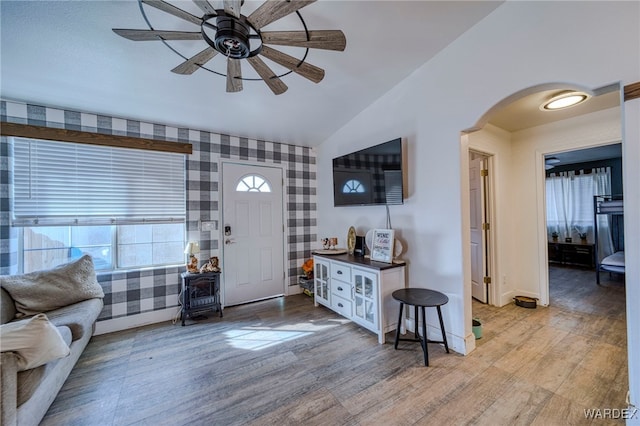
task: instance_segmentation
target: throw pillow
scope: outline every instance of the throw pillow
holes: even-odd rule
[[[0,276],[0,284],[14,299],[17,311],[25,315],[31,315],[56,309],[91,298],[104,298],[104,292],[97,280],[92,259],[89,255],[84,255],[80,259],[53,269],[12,276]]]
[[[21,371],[34,368],[47,363],[52,360],[67,356],[70,352],[69,346],[65,342],[59,331],[48,319],[45,314],[38,314],[31,318],[7,323],[0,326],[0,330],[1,352],[16,352],[18,355],[18,370]]]

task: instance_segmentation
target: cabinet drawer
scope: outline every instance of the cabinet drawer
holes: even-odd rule
[[[576,254],[589,255],[591,254],[591,249],[586,247],[577,247],[576,246],[575,251]]]
[[[331,268],[331,276],[332,278],[344,281],[351,281],[351,268],[347,265],[342,264],[338,263],[332,263]]]
[[[352,305],[351,301],[338,296],[332,296],[331,301],[331,309],[343,316],[350,318],[352,314]]]
[[[331,283],[331,290],[333,294],[346,299],[351,299],[352,295],[352,290],[351,284],[335,280],[334,279]]]

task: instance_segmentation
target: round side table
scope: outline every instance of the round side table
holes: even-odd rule
[[[399,314],[394,347],[397,351],[399,341],[403,341],[420,342],[423,350],[425,367],[429,365],[427,343],[439,343],[443,344],[447,353],[449,352],[445,329],[442,317],[441,306],[448,303],[448,297],[443,293],[433,290],[421,288],[406,288],[397,290],[392,293],[392,297],[396,300],[400,302]],[[425,307],[436,307],[443,339],[442,341],[435,341],[427,339]],[[403,308],[405,304],[414,306],[415,325],[414,328],[414,339],[400,338],[400,330],[402,322],[402,318]],[[419,307],[422,315],[422,336],[418,332],[418,326],[419,322],[418,311]]]

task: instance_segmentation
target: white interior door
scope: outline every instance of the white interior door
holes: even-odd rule
[[[284,294],[284,237],[283,214],[283,172],[280,168],[224,162],[222,166],[223,243],[224,305],[229,306]]]
[[[487,272],[485,266],[487,265],[485,249],[486,245],[485,232],[482,225],[486,222],[485,215],[485,199],[483,178],[481,170],[486,169],[485,165],[486,159],[473,153],[470,153],[471,157],[469,162],[470,172],[470,197],[471,251],[471,269],[472,297],[484,303],[488,302],[487,292],[488,293],[487,285],[484,281]]]

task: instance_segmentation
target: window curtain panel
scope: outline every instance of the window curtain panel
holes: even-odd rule
[[[580,234],[587,234],[587,241],[594,242],[594,222],[598,221],[598,251],[602,258],[613,253],[613,244],[611,236],[609,219],[608,215],[599,215],[594,219],[594,195],[609,195],[611,191],[611,172],[609,167],[591,169],[589,174],[582,170],[553,173],[546,179],[547,228],[549,239],[554,231],[562,242],[568,236],[574,241],[580,241]]]

